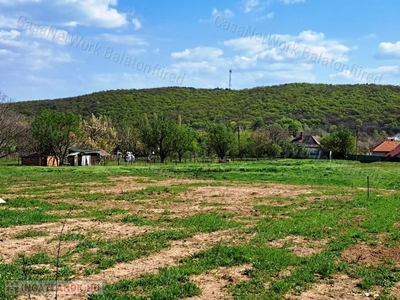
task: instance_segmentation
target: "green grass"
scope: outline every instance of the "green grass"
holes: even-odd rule
[[[18,196],[6,200],[6,204],[0,207],[0,227],[40,224],[50,222],[61,222],[67,218],[91,219],[96,222],[120,222],[128,226],[146,226],[144,233],[122,238],[103,238],[100,231],[82,232],[68,231],[61,236],[61,242],[76,241],[77,247],[60,257],[60,273],[63,279],[77,274],[70,266],[80,263],[86,266],[86,275],[97,273],[121,263],[131,262],[138,258],[154,254],[170,247],[174,241],[187,239],[196,235],[231,229],[235,237],[247,237],[236,245],[221,240],[208,249],[184,258],[174,267],[160,269],[159,273],[125,280],[107,286],[104,295],[92,295],[90,299],[177,299],[199,295],[201,291],[189,278],[222,267],[249,265],[243,274],[248,280],[236,283],[229,282],[226,289],[236,299],[283,299],[288,294],[299,295],[321,279],[331,280],[333,274],[344,273],[360,282],[355,290],[363,293],[379,287],[384,289],[379,299],[392,299],[391,290],[400,280],[400,272],[393,260],[382,260],[378,266],[361,265],[341,259],[343,251],[355,245],[366,244],[372,247],[399,247],[400,197],[398,177],[400,164],[390,163],[361,164],[357,162],[296,160],[270,160],[257,162],[235,162],[228,164],[188,164],[97,166],[86,168],[51,168],[19,167],[0,163],[0,196],[10,194]],[[262,188],[264,182],[273,187],[275,183],[298,184],[302,193],[292,199],[281,196],[254,196],[246,215],[233,211],[224,200],[224,196],[208,195],[214,202],[194,198],[189,200],[199,205],[201,211],[187,211],[187,217],[178,217],[173,205],[185,205],[184,193],[201,186],[233,186],[255,183]],[[36,253],[16,260],[9,264],[0,262],[0,299],[10,299],[4,292],[4,280],[31,278],[54,278],[55,254]],[[268,242],[296,235],[311,243],[322,240],[326,242],[320,252],[311,256],[300,257],[286,244],[282,247],[273,247]],[[148,187],[136,191],[110,192],[91,191],[93,186],[84,184],[96,182],[102,187],[110,187],[117,176],[133,176],[135,182],[150,183]],[[172,178],[209,179],[205,182],[150,186],[154,182]],[[29,228],[12,237],[19,239],[46,236],[46,232]],[[367,199],[366,176],[371,176],[371,197]],[[70,204],[69,199],[88,201],[83,205]],[[101,206],[108,200],[130,201],[116,202],[114,206]],[[24,186],[22,190],[16,190],[15,178]],[[159,209],[153,217],[146,209]],[[57,193],[62,186],[70,192]],[[385,236],[384,244],[380,244],[379,236]],[[69,214],[54,214],[58,211],[69,211]],[[37,264],[51,266],[37,268]],[[281,272],[288,271],[285,276],[280,276]],[[52,240],[59,241],[59,236]]]
[[[190,235],[186,233],[177,231],[157,231],[143,234],[130,238],[125,239],[103,240],[83,240],[76,248],[76,253],[82,253],[80,261],[83,263],[92,265],[93,267],[87,269],[87,273],[97,272],[100,270],[109,268],[113,266],[117,263],[128,262],[140,257],[145,256],[168,247],[171,241],[189,237]],[[90,249],[94,249],[95,247],[98,251],[92,252],[86,250]]]
[[[41,224],[41,223],[56,222],[62,218],[59,216],[46,214],[46,213],[40,210],[24,209],[26,210],[10,210],[4,209],[0,211],[0,227],[6,227],[22,225]]]
[[[22,232],[18,234],[15,234],[13,237],[17,239],[31,238],[32,237],[48,236],[49,234],[48,232],[37,230],[29,230]]]

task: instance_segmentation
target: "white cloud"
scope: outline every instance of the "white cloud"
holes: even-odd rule
[[[274,12],[271,12],[263,16],[257,18],[256,20],[258,21],[262,21],[274,18]]]
[[[211,14],[215,17],[215,16],[232,17],[234,16],[234,14],[231,10],[227,9],[226,9],[222,11],[217,10],[219,9],[214,8]]]
[[[379,49],[376,55],[375,54],[375,58],[380,59],[399,59],[400,57],[400,40],[395,43],[387,42],[383,42],[379,44]]]
[[[234,13],[231,10],[227,9],[226,9],[222,11],[217,10],[219,9],[214,8],[211,13],[211,15],[212,17],[208,19],[200,19],[199,22],[201,23],[214,22],[217,17],[228,18],[234,17]]]
[[[356,64],[350,66],[346,66],[346,68],[340,72],[329,75],[331,79],[344,79],[348,80],[352,82],[363,83],[370,83],[381,84],[383,79],[388,83],[397,84],[397,79],[400,74],[400,70],[398,65],[386,66],[382,66],[375,68],[364,68]]]
[[[45,44],[39,42],[34,39],[36,37],[23,35],[18,30],[9,30],[11,31],[0,30],[0,47],[9,52],[12,51],[13,55],[3,59],[3,63],[10,65],[16,68],[18,66],[24,69],[35,70],[46,68],[51,68],[53,63],[67,63],[73,61],[73,60],[69,53],[55,49],[49,44],[45,42]]]
[[[140,20],[137,18],[133,18],[132,21],[133,26],[134,24],[134,29],[137,30],[141,29],[142,28],[142,24]]]
[[[172,58],[177,59],[183,59],[187,60],[200,61],[205,59],[210,60],[212,60],[220,57],[224,54],[222,50],[218,48],[208,47],[195,47],[197,48],[187,49],[183,50],[185,51],[179,52],[173,52],[171,55]]]
[[[2,29],[9,28],[16,28],[17,26],[17,22],[18,18],[11,18],[7,16],[3,15],[0,15],[0,28],[4,28]]]
[[[259,0],[243,0],[244,12],[247,13],[251,12],[253,9],[260,5],[260,4]]]
[[[304,31],[299,34],[298,38],[305,42],[314,42],[323,41],[325,38],[325,34],[323,33],[318,33],[308,30],[309,31]]]
[[[43,1],[41,0],[0,0],[0,4],[8,6],[14,6],[22,4],[31,3],[40,3]]]
[[[66,6],[70,6],[74,10],[78,16],[81,15],[81,19],[76,22],[86,25],[94,25],[109,28],[121,27],[122,26],[127,25],[126,14],[117,12],[119,11],[112,6],[116,6],[118,2],[117,0],[60,0],[60,3]]]
[[[34,18],[36,9],[40,9],[40,20],[44,25],[49,19],[56,20],[56,23],[71,27],[75,27],[79,25],[90,26],[94,26],[108,28],[116,28],[128,25],[127,14],[119,12],[116,8],[118,4],[118,0],[59,0],[55,1],[51,0],[20,0],[14,1],[4,0],[0,0],[0,3],[8,6],[10,10],[19,15],[25,11],[25,15],[29,15]]]
[[[334,59],[335,61],[344,62],[348,60],[346,54],[351,49],[335,40],[326,39],[325,34],[309,31],[303,31],[296,36],[290,35],[266,35],[268,34],[244,37],[225,41],[224,45],[247,56],[256,56],[261,59],[266,57],[271,58],[275,58],[276,61],[282,61],[283,58],[287,60],[315,60],[319,57],[327,59]]]
[[[197,73],[215,73],[218,69],[218,67],[214,64],[210,62],[206,61],[199,61],[195,62],[185,61],[186,62],[181,62],[176,64],[172,64],[171,67],[176,69],[179,70],[184,70],[184,73],[190,74]]]
[[[49,26],[43,26],[38,28],[34,27],[30,27],[32,28],[27,27],[23,33],[27,38],[41,39],[61,45],[66,45],[71,39],[71,35],[66,31],[55,27]]]
[[[17,38],[21,33],[18,31],[13,29],[9,31],[4,30],[0,30],[0,39],[9,39],[13,40]]]

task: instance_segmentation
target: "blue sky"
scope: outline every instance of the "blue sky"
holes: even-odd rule
[[[186,86],[200,88],[228,88],[229,69],[232,69],[232,89],[239,89],[295,82],[325,83],[334,84],[344,83],[349,84],[361,83],[398,84],[400,51],[400,20],[397,15],[400,8],[398,0],[375,1],[347,0],[324,1],[318,0],[250,0],[190,1],[172,0],[168,1],[152,0],[0,0],[0,90],[16,101],[59,98],[113,89],[136,89],[169,86]]]

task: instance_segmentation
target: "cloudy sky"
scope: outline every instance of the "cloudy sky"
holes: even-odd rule
[[[0,0],[0,90],[17,101],[24,100],[49,99],[80,95],[109,89],[133,89],[168,86],[186,86],[200,88],[228,88],[229,70],[232,69],[232,89],[239,89],[295,82],[330,83],[362,83],[399,84],[400,34],[400,19],[398,15],[400,4],[397,0],[374,1],[348,0],[208,0],[196,1],[168,0]]]

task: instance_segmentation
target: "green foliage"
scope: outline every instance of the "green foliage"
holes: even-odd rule
[[[297,135],[300,131],[302,128],[302,124],[298,120],[294,120],[290,118],[286,117],[284,117],[279,120],[276,123],[280,125],[284,128],[288,130],[290,134],[294,135],[292,136],[297,136]]]
[[[173,120],[162,119],[155,116],[153,118],[143,123],[140,128],[141,132],[141,138],[143,142],[147,145],[148,150],[153,151],[159,155],[162,163],[164,162],[167,157],[171,155],[174,151],[176,146],[176,141],[178,126]]]
[[[246,127],[255,129],[278,122],[285,116],[311,128],[320,127],[328,130],[331,125],[355,128],[362,121],[363,130],[371,132],[375,129],[384,130],[392,133],[400,130],[400,87],[387,85],[338,85],[297,83],[240,90],[202,89],[175,87],[135,90],[118,90],[98,92],[87,95],[56,100],[32,101],[12,103],[12,107],[19,113],[34,117],[44,108],[53,111],[65,112],[70,111],[88,118],[93,112],[96,116],[103,115],[110,116],[115,125],[130,124],[137,125],[145,112],[149,115],[162,113],[166,117],[177,119],[179,114],[184,116],[185,123],[194,127],[204,129],[207,122],[222,122],[226,123],[233,121],[242,126],[247,123]],[[298,129],[298,123],[293,124],[281,120],[283,126]]]
[[[274,143],[270,144],[269,144],[266,149],[266,155],[269,157],[277,157],[281,154],[282,150],[282,149],[278,144]]]
[[[42,223],[58,221],[60,218],[59,216],[49,215],[40,210],[12,210],[4,209],[0,211],[0,228],[21,225],[40,224]]]
[[[264,129],[258,129],[252,132],[248,146],[248,151],[249,155],[253,157],[260,158],[264,156],[267,148],[271,141],[270,140],[269,134],[267,129],[263,128]]]
[[[176,130],[175,143],[175,148],[174,146],[176,153],[177,153],[179,162],[182,162],[182,158],[185,153],[194,150],[195,148],[194,144],[195,140],[195,132],[190,128],[184,125],[179,125]]]
[[[44,236],[48,236],[49,234],[48,232],[36,230],[28,230],[23,232],[22,232],[13,236],[15,237],[13,238],[20,239],[35,237]]]
[[[328,136],[322,137],[321,144],[325,150],[332,151],[335,158],[344,158],[350,154],[355,153],[356,144],[354,134],[351,130],[347,129],[342,129]]]
[[[69,112],[50,112],[46,110],[42,110],[39,115],[37,115],[32,123],[31,128],[33,137],[36,139],[39,145],[39,151],[42,152],[56,155],[62,164],[66,155],[68,150],[81,135],[80,120],[80,116]]]
[[[220,160],[223,160],[232,148],[234,144],[235,140],[235,135],[233,131],[228,127],[223,124],[220,123],[216,124],[211,124],[208,129],[209,130],[208,141],[209,148],[217,155]]]
[[[279,146],[281,146],[282,151],[281,155],[286,158],[308,158],[309,156],[309,152],[303,145],[295,143],[291,143],[290,141],[284,141],[279,144]]]

